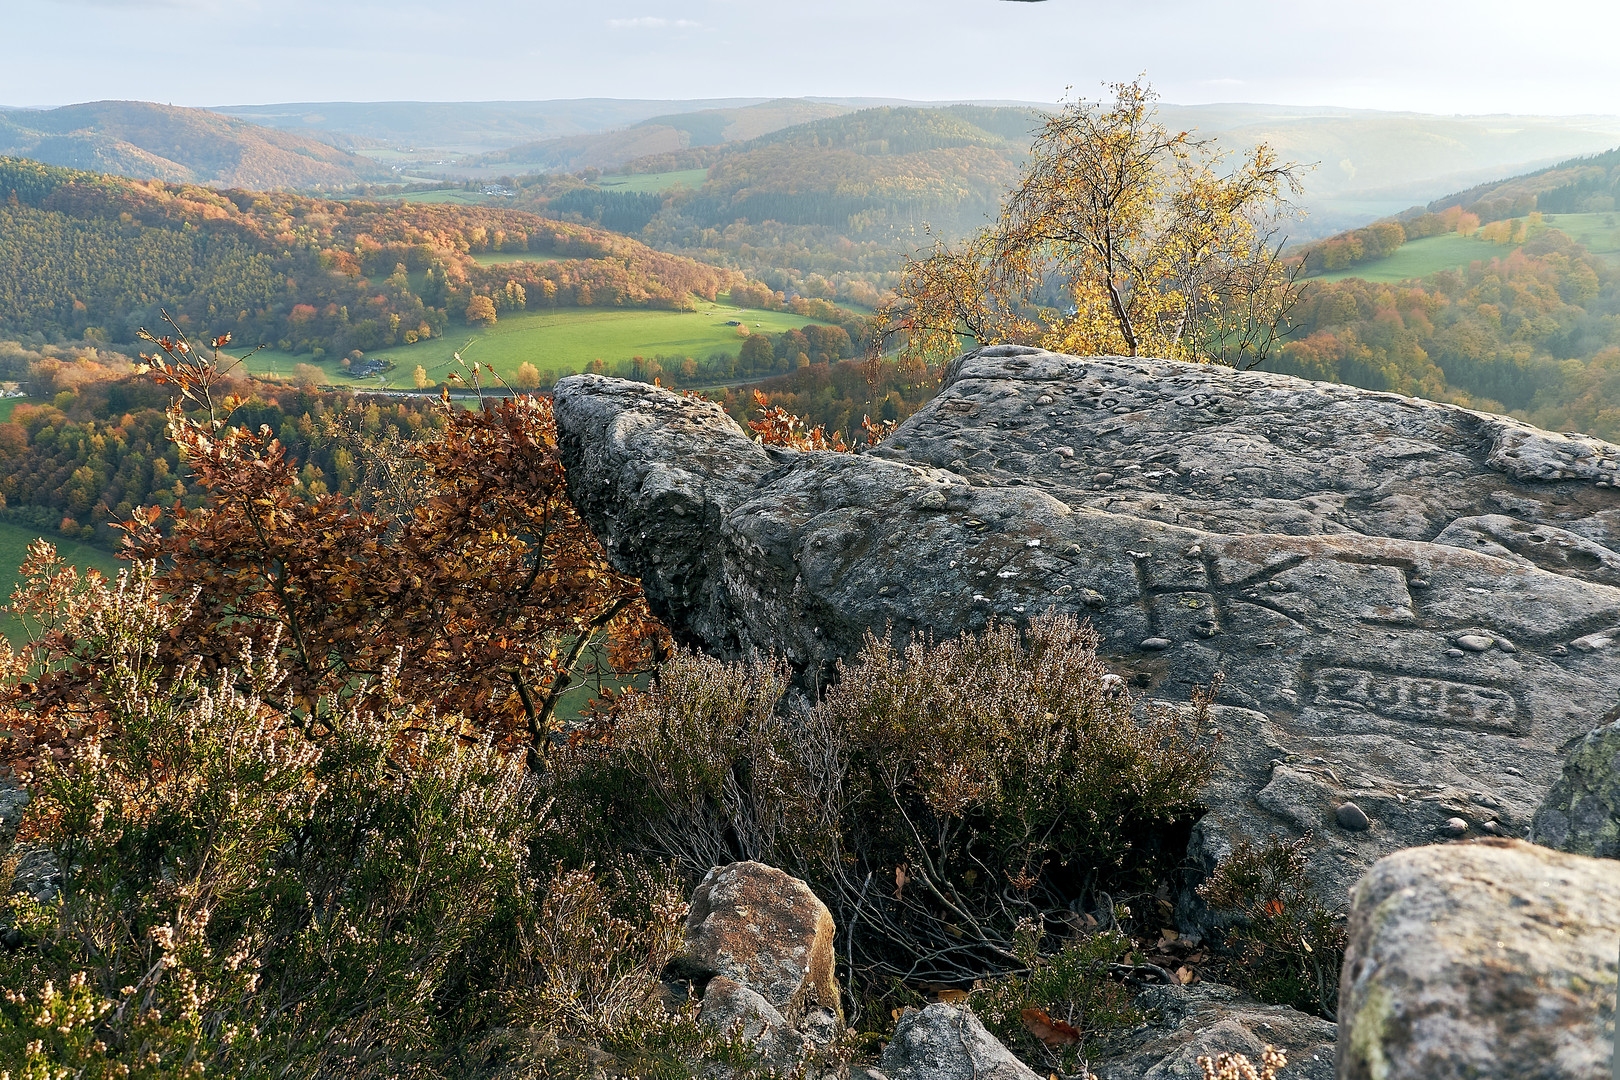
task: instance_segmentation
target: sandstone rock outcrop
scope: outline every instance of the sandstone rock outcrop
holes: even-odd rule
[[[1519,841],[1487,840],[1402,851],[1379,862],[1356,887],[1351,915],[1349,947],[1341,978],[1337,1072],[1338,1080],[1461,1080],[1466,1077],[1596,1078],[1609,1076],[1615,1035],[1616,979],[1620,953],[1620,863],[1569,855]]]
[[[1573,854],[1620,859],[1620,719],[1588,734],[1571,752],[1561,776],[1534,817],[1532,840]]]
[[[1308,870],[1326,902],[1342,905],[1351,883],[1382,854],[1458,834],[1522,834],[1563,766],[1563,747],[1588,732],[1620,694],[1620,446],[1537,430],[1511,419],[1356,388],[1167,361],[1072,357],[1002,346],[955,361],[940,395],[870,454],[799,453],[758,447],[714,405],[638,384],[582,375],[559,383],[554,404],[572,497],[619,567],[640,576],[655,607],[683,636],[720,655],[773,651],[813,674],[855,650],[867,630],[947,636],[1054,607],[1090,617],[1110,659],[1153,696],[1176,700],[1222,671],[1223,760],[1190,853],[1209,867],[1240,837],[1316,835],[1320,846]]]

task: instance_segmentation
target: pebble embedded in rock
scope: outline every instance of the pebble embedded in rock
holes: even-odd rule
[[[1450,648],[1445,651],[1445,655],[1452,658],[1462,658],[1465,654],[1463,650],[1459,648]]]
[[[1447,820],[1441,829],[1447,836],[1460,837],[1466,834],[1468,830],[1468,823],[1460,817],[1452,817]]]
[[[1473,652],[1485,652],[1495,644],[1495,639],[1482,635],[1462,635],[1457,638],[1455,643],[1459,648]]]
[[[929,491],[920,496],[914,504],[917,510],[943,510],[947,508],[948,502],[946,497],[941,491]]]
[[[1151,637],[1144,640],[1140,643],[1140,649],[1148,651],[1158,651],[1166,649],[1170,647],[1172,643],[1170,640],[1162,637]]]
[[[1054,448],[1053,452],[1061,457],[1070,458],[1074,458],[1074,450],[1068,446],[1059,446]]]
[[[1335,812],[1335,819],[1340,826],[1348,831],[1360,832],[1368,830],[1371,824],[1370,820],[1364,811],[1353,802],[1346,802],[1338,807]]]
[[[1113,482],[1115,478],[1112,473],[1104,472],[1099,472],[1093,476],[1093,481],[1099,484],[1104,484]]]
[[[1041,405],[1047,405],[1052,404],[1054,399],[1050,395],[1042,394],[1036,400],[1036,404]]]
[[[1608,648],[1615,643],[1613,638],[1609,636],[1612,631],[1589,634],[1570,643],[1583,653],[1589,653]]]

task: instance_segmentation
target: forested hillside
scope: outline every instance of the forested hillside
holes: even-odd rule
[[[129,520],[138,507],[196,504],[200,489],[194,472],[182,462],[166,431],[170,392],[135,373],[126,359],[82,351],[30,350],[0,342],[0,378],[20,379],[29,390],[52,404],[19,403],[0,427],[0,517],[46,534],[117,546],[113,523]],[[443,412],[432,397],[359,401],[345,394],[321,393],[293,386],[236,379],[230,387],[251,400],[235,415],[241,424],[269,426],[296,461],[302,489],[306,495],[354,492],[369,466],[335,422],[347,414],[346,427],[369,438],[416,437],[443,425]]]
[[[141,325],[156,327],[164,307],[200,333],[233,333],[239,342],[270,344],[285,352],[336,356],[440,336],[452,322],[492,321],[502,310],[594,306],[681,309],[741,282],[737,275],[592,228],[541,219],[529,213],[464,206],[332,201],[295,196],[129,181],[0,158],[0,336],[78,339],[129,344]],[[513,256],[482,266],[479,258],[494,252]]]
[[[1547,168],[1501,181],[1483,184],[1436,200],[1430,207],[1459,205],[1488,221],[1523,215],[1533,210],[1549,213],[1607,212],[1616,210],[1616,199],[1620,197],[1620,148],[1601,153],[1567,160]]]
[[[103,172],[134,178],[267,190],[287,188],[340,187],[393,176],[387,167],[314,138],[268,128],[201,109],[181,108],[137,101],[110,101],[81,104],[41,111],[27,110],[0,112],[0,156],[26,157],[58,166]]]
[[[804,124],[736,144],[679,151],[640,160],[633,167],[639,171],[707,169],[702,186],[658,192],[604,190],[577,178],[542,178],[520,191],[519,202],[635,234],[653,246],[739,269],[778,289],[872,305],[897,272],[902,258],[928,242],[928,228],[951,238],[978,226],[995,211],[1026,155],[1035,113],[1025,109],[955,106],[947,108],[884,107]]]
[[[1584,431],[1611,439],[1620,438],[1620,275],[1609,261],[1595,255],[1558,228],[1558,220],[1536,216],[1492,223],[1497,240],[1478,244],[1478,254],[1466,265],[1398,283],[1375,283],[1356,277],[1306,283],[1303,301],[1293,313],[1294,337],[1267,368],[1303,376],[1457,402],[1492,411],[1510,411],[1548,428]],[[1398,222],[1361,231],[1396,243],[1403,234]],[[1335,243],[1341,251],[1361,242],[1349,234]],[[1445,216],[1468,224],[1468,216],[1454,206]]]

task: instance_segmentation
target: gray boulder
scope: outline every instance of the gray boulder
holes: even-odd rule
[[[1291,1080],[1333,1080],[1336,1024],[1285,1007],[1258,1003],[1226,985],[1202,983],[1187,987],[1155,985],[1144,990],[1136,1002],[1151,1019],[1145,1027],[1110,1038],[1100,1058],[1089,1066],[1100,1080],[1203,1080],[1198,1057],[1216,1058],[1223,1053],[1242,1053],[1257,1067],[1267,1046],[1285,1051],[1288,1061],[1284,1075]]]
[[[554,404],[572,497],[619,567],[640,577],[655,608],[683,638],[723,657],[758,649],[784,655],[809,676],[822,675],[870,631],[947,636],[1054,608],[1091,618],[1112,664],[1152,696],[1176,701],[1222,672],[1222,761],[1189,855],[1208,869],[1240,838],[1317,836],[1310,875],[1326,902],[1341,906],[1353,881],[1381,855],[1457,833],[1521,835],[1562,769],[1564,752],[1620,694],[1620,447],[1465,409],[1289,377],[1154,360],[1080,358],[1003,346],[954,361],[940,394],[869,454],[803,453],[759,447],[715,405],[639,384],[583,375],[559,383]]]
[[[770,1066],[790,1071],[805,1058],[806,1040],[783,1015],[756,991],[725,976],[715,976],[705,987],[698,1016],[703,1023],[721,1032],[736,1032]]]
[[[1488,840],[1407,850],[1382,860],[1358,883],[1353,899],[1348,950],[1341,976],[1337,1077],[1341,1080],[1446,1080],[1481,1077],[1589,1080],[1609,1076],[1614,1045],[1617,957],[1620,953],[1620,863],[1565,854],[1519,841]]]
[[[1532,838],[1538,843],[1572,853],[1595,857],[1620,859],[1620,719],[1588,734],[1572,751],[1559,778],[1534,817]]]
[[[889,1080],[1040,1080],[1039,1076],[1009,1052],[1005,1046],[986,1030],[968,1006],[940,1002],[904,1015],[898,1022],[892,1039],[882,1054],[878,1068]]]

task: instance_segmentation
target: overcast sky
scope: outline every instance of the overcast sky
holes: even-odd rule
[[[680,3],[574,0],[0,0],[0,104],[41,106],[110,98],[144,99],[183,105],[352,100],[524,100],[571,97],[881,96],[926,100],[976,98],[1056,101],[1069,88],[1093,97],[1100,83],[1146,73],[1168,103],[1239,101],[1478,113],[1620,113],[1620,4],[1613,0],[1110,0],[804,0],[690,0]]]

